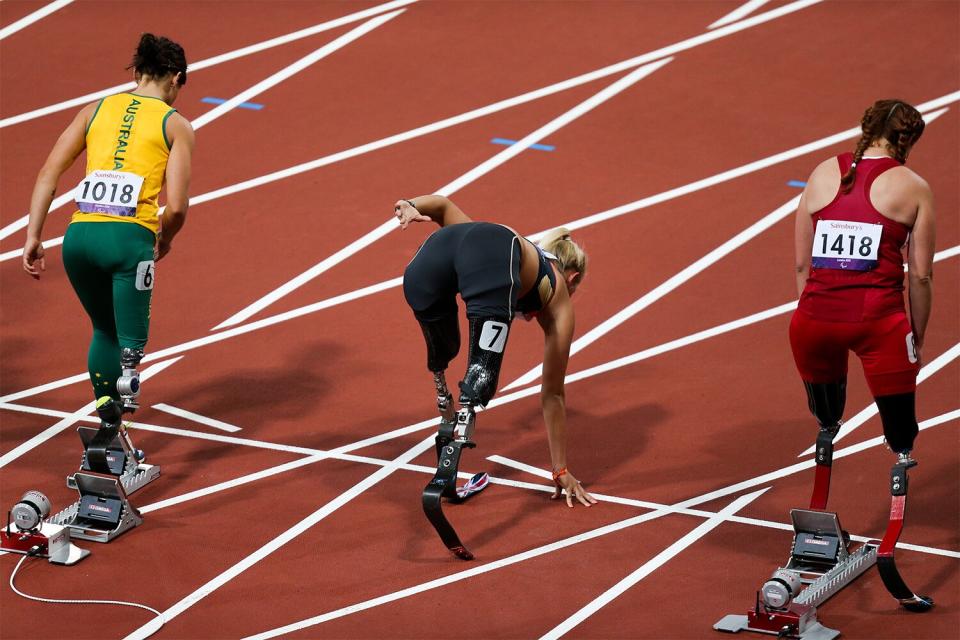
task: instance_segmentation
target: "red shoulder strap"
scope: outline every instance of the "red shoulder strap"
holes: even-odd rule
[[[858,164],[858,170],[865,170],[863,177],[863,187],[866,194],[868,194],[874,180],[887,170],[903,165],[899,161],[893,158],[886,158],[882,159],[872,159]]]

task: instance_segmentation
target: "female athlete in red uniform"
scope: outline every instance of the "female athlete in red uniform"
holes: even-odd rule
[[[932,193],[925,180],[903,165],[911,149],[923,132],[924,122],[918,110],[900,100],[880,100],[866,111],[862,120],[863,133],[854,154],[846,153],[821,163],[810,176],[796,215],[796,262],[799,305],[791,321],[790,336],[796,364],[807,389],[810,408],[823,428],[836,428],[843,412],[848,351],[853,350],[861,359],[867,382],[880,410],[886,440],[895,453],[909,453],[918,431],[914,410],[916,378],[932,301],[932,264],[934,252],[934,215]],[[909,257],[909,319],[904,306],[904,273],[901,249],[906,243]]]
[[[821,163],[812,173],[799,203],[795,231],[797,284],[801,299],[790,325],[790,338],[796,364],[806,388],[809,406],[820,427],[816,448],[817,467],[811,509],[825,509],[828,495],[833,440],[839,431],[845,402],[848,351],[854,351],[860,358],[868,384],[880,413],[887,444],[898,456],[891,473],[892,506],[889,526],[877,553],[877,565],[887,589],[910,611],[925,611],[934,605],[928,597],[915,595],[900,578],[893,561],[893,551],[903,525],[908,469],[916,464],[910,454],[918,431],[915,409],[916,380],[932,302],[932,267],[934,252],[934,214],[932,193],[926,182],[903,164],[925,128],[922,116],[915,108],[900,100],[881,100],[865,111],[861,124],[863,133],[853,154],[846,153]],[[909,317],[904,304],[904,273],[901,249],[907,245],[909,268]]]

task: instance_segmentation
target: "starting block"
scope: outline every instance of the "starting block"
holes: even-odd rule
[[[80,471],[73,476],[80,499],[47,520],[50,523],[68,528],[72,537],[97,542],[106,543],[130,529],[142,524],[143,520],[139,512],[129,501],[121,478],[114,476],[84,471]]]
[[[141,463],[138,451],[133,445],[126,428],[120,428],[112,440],[106,447],[105,455],[109,473],[119,479],[127,495],[133,494],[160,476],[160,466]],[[77,430],[83,445],[84,452],[81,461],[80,472],[93,472],[88,457],[88,452],[93,441],[99,430],[93,427],[81,426]],[[75,474],[67,477],[66,482],[69,488],[78,489]]]
[[[795,532],[790,557],[786,566],[778,569],[757,593],[755,607],[745,615],[727,615],[714,625],[715,630],[734,633],[744,630],[802,640],[832,640],[840,635],[839,631],[825,627],[817,619],[817,608],[875,564],[877,560],[878,543],[867,542],[854,550],[849,549],[848,537],[841,527],[837,514],[823,511],[797,509],[790,511]]]

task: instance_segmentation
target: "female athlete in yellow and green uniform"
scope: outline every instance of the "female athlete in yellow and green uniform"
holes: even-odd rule
[[[143,34],[132,63],[138,87],[131,92],[110,96],[81,110],[59,138],[39,174],[32,195],[28,231],[23,256],[23,268],[36,279],[45,268],[44,251],[39,237],[59,179],[83,150],[87,150],[86,175],[73,192],[77,205],[63,242],[63,260],[69,279],[94,326],[87,364],[96,397],[108,395],[134,410],[139,380],[129,389],[147,341],[151,298],[155,275],[155,260],[163,259],[184,223],[188,205],[188,193],[194,137],[191,124],[171,107],[186,79],[187,64],[182,47],[166,38]],[[158,195],[165,184],[167,201],[162,221],[158,215]],[[125,382],[117,386],[122,375]]]

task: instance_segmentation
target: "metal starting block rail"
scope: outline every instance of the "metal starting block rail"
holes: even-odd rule
[[[106,449],[106,461],[109,467],[110,474],[119,478],[126,494],[131,495],[160,476],[160,469],[159,465],[146,464],[139,461],[137,454],[138,450],[134,447],[126,429],[121,428]],[[87,454],[91,443],[99,430],[93,427],[81,426],[77,430],[83,445],[84,452],[81,461],[80,472],[92,472]],[[77,489],[75,474],[67,477],[66,481],[68,488]]]
[[[787,567],[779,568],[757,593],[755,607],[745,615],[727,615],[714,625],[715,630],[733,633],[745,630],[799,640],[832,640],[840,635],[839,631],[825,627],[816,619],[817,608],[877,563],[878,543],[867,542],[851,552],[848,548],[848,541],[835,513],[798,509],[791,512],[795,533]]]
[[[79,500],[48,519],[47,522],[69,528],[71,537],[103,543],[108,542],[130,529],[142,524],[143,520],[136,508],[129,502],[124,484],[119,477],[80,471],[73,476],[80,496]],[[129,484],[135,485],[138,481],[136,476],[127,480]]]

